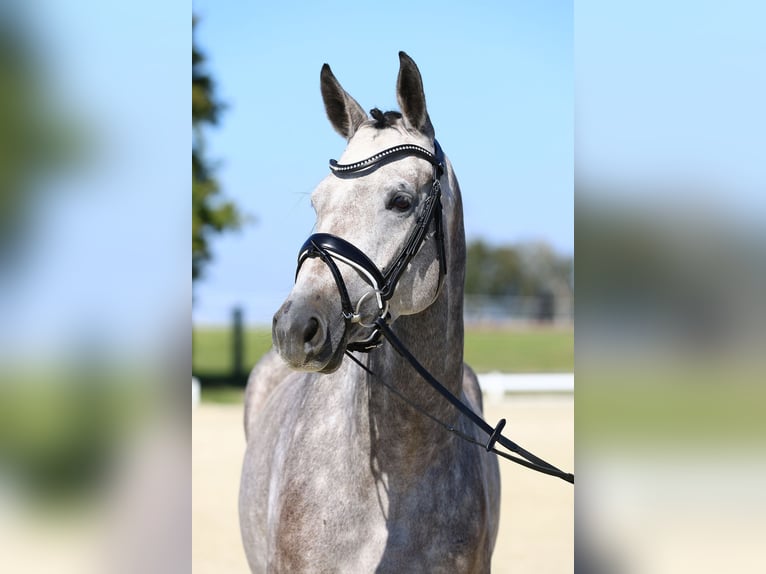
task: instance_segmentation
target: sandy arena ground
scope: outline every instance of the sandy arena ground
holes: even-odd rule
[[[194,573],[199,574],[246,574],[248,569],[239,534],[237,500],[241,463],[244,447],[241,406],[204,404],[194,409],[192,417],[192,454],[193,499],[192,510],[193,544],[192,557]],[[573,572],[574,524],[574,488],[559,479],[540,474],[501,459],[502,497],[500,529],[493,557],[493,573],[509,573],[559,574]],[[508,396],[500,401],[486,401],[485,418],[492,425],[504,416],[508,421],[504,434],[534,453],[564,470],[574,472],[574,447],[573,434],[574,402],[571,394],[564,395]]]

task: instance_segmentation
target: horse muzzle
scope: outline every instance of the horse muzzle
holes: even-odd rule
[[[272,339],[274,346],[279,354],[292,369],[328,373],[336,370],[341,364],[345,347],[344,341],[334,341],[333,334],[334,330],[319,307],[294,300],[289,298],[274,315],[272,327]],[[342,323],[339,329],[343,330]]]

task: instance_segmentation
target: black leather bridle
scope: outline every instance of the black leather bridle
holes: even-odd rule
[[[507,420],[503,419],[493,428],[429,373],[401,342],[389,326],[388,302],[393,295],[401,275],[420,248],[432,223],[438,251],[440,270],[438,293],[446,273],[446,259],[443,229],[440,179],[444,173],[444,155],[438,143],[434,139],[434,153],[414,144],[398,145],[380,152],[362,161],[343,165],[330,159],[330,169],[337,175],[368,173],[389,162],[412,156],[428,160],[433,166],[432,184],[414,228],[397,256],[385,271],[380,270],[365,253],[349,242],[335,235],[324,233],[313,234],[306,241],[299,252],[296,278],[303,264],[308,258],[320,258],[330,270],[339,291],[346,330],[355,322],[374,329],[366,340],[348,343],[345,354],[392,392],[426,416],[463,439],[507,459],[537,471],[574,483],[574,475],[560,470],[501,434]],[[408,361],[421,377],[489,437],[485,444],[434,417],[419,405],[413,402],[388,383],[376,377],[374,373],[352,355],[351,351],[368,352],[381,344],[381,336],[385,337],[396,351]],[[355,269],[372,288],[358,300],[356,307],[352,305],[348,291],[336,260]],[[368,296],[374,296],[378,305],[377,315],[366,324],[361,314],[361,304]],[[521,457],[512,456],[495,448],[499,444]]]
[[[366,174],[387,163],[412,156],[424,159],[433,165],[433,173],[431,187],[414,228],[398,254],[382,272],[364,252],[346,240],[328,233],[315,233],[308,238],[299,252],[296,278],[304,262],[310,258],[320,258],[328,267],[337,286],[341,301],[342,312],[347,330],[353,322],[374,328],[369,337],[363,341],[352,342],[346,346],[349,351],[368,352],[380,345],[380,329],[373,324],[376,318],[385,318],[388,313],[388,304],[404,271],[427,237],[428,230],[433,223],[439,258],[440,271],[439,287],[446,273],[446,259],[443,230],[440,179],[444,173],[444,156],[438,142],[434,140],[434,153],[414,144],[403,144],[386,149],[364,160],[349,164],[339,164],[334,160],[330,160],[330,169],[340,177],[351,174]],[[352,303],[337,261],[347,265],[356,270],[372,289],[361,297],[355,307]],[[362,302],[369,297],[374,297],[378,307],[378,315],[365,323],[361,313]]]

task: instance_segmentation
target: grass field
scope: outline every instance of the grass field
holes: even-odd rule
[[[193,331],[193,372],[210,372],[223,373],[231,371],[233,363],[233,337],[230,327],[209,327],[201,328],[197,327]],[[270,330],[264,328],[246,329],[244,336],[245,341],[244,360],[245,370],[249,371],[266,351],[270,348],[272,343]]]
[[[478,372],[500,371],[509,373],[552,372],[572,372],[574,368],[574,334],[572,328],[535,327],[510,329],[467,329],[465,336],[465,360]],[[194,332],[193,367],[194,372],[228,372],[232,366],[232,337],[230,328],[196,328]],[[271,346],[271,332],[266,329],[248,329],[245,334],[245,371],[249,370]]]
[[[476,372],[537,373],[574,372],[574,333],[572,328],[537,327],[535,328],[498,330],[476,329],[467,329],[465,335],[465,360]]]

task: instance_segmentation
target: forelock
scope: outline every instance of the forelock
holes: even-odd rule
[[[395,127],[403,115],[397,111],[389,111],[383,112],[377,108],[373,108],[370,113],[374,121],[373,126],[378,129],[383,129],[389,127]]]

